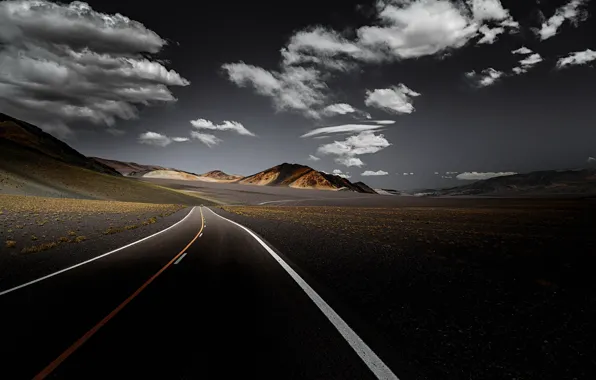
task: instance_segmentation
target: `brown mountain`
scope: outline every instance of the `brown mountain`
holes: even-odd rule
[[[354,184],[344,178],[337,176],[317,171],[307,166],[296,164],[283,163],[283,164],[270,168],[242,179],[238,183],[267,186],[285,186],[295,188],[305,188],[325,190],[348,190],[365,193],[376,193],[363,183]]]
[[[243,178],[242,176],[238,175],[231,175],[224,172],[220,170],[214,170],[203,174],[199,176],[201,180],[217,182],[234,182],[239,180]]]

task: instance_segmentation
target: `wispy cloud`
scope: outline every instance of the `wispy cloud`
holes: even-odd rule
[[[300,137],[310,137],[319,135],[339,133],[348,133],[377,130],[386,127],[382,124],[378,125],[370,124],[346,124],[342,125],[317,128],[306,133]]]
[[[367,170],[360,174],[363,176],[385,176],[389,174],[388,172],[382,170],[374,171]]]
[[[512,54],[516,54],[525,55],[532,54],[533,52],[533,51],[524,46],[523,46],[520,48],[512,51]]]
[[[321,159],[318,157],[313,155],[309,155],[308,160],[313,161],[318,161]]]
[[[138,139],[139,143],[144,144],[165,147],[173,143],[186,142],[190,140],[189,138],[185,137],[169,137],[163,134],[155,132],[148,131],[139,135]]]
[[[575,25],[587,18],[588,13],[583,8],[588,2],[588,0],[570,0],[568,3],[556,10],[555,14],[543,23],[540,29],[536,29],[536,32],[542,41],[555,36],[560,28],[566,20],[568,20]]]
[[[472,81],[475,86],[480,87],[486,87],[496,83],[496,81],[504,75],[503,71],[499,71],[492,68],[487,69],[483,70],[479,73],[473,71],[465,73],[465,76]]]
[[[590,163],[594,163],[596,162],[596,158],[592,157],[588,157],[587,162]]]
[[[583,65],[591,62],[596,60],[596,51],[588,50],[577,52],[571,53],[566,57],[560,58],[557,63],[557,68],[564,68],[569,66],[578,65]]]
[[[67,133],[71,124],[75,122],[86,122],[102,125],[113,126],[117,119],[131,119],[137,117],[138,107],[177,101],[168,86],[185,86],[190,83],[176,72],[165,67],[163,62],[151,57],[162,49],[168,42],[141,23],[118,14],[107,14],[94,11],[88,4],[81,2],[64,4],[41,0],[14,0],[0,2],[0,101],[0,108],[17,117],[37,124],[53,133]]]
[[[223,141],[214,135],[192,131],[191,132],[191,137],[198,140],[204,144],[211,148],[212,147],[221,143]]]
[[[361,167],[365,165],[363,161],[359,158],[355,157],[346,156],[342,157],[338,157],[333,160],[338,164],[343,165],[347,167]]]
[[[496,177],[509,176],[517,174],[516,172],[465,172],[460,174],[455,177],[460,180],[484,180]]]
[[[409,114],[415,111],[412,98],[422,95],[412,90],[403,84],[398,84],[400,85],[384,89],[376,89],[373,91],[368,90],[366,94],[365,104],[370,107],[379,108],[392,113],[401,114]]]
[[[528,71],[539,63],[543,61],[543,59],[540,54],[536,53],[534,53],[519,61],[519,66],[513,68],[512,71],[516,74],[522,74],[528,72]]]
[[[373,120],[375,121],[370,121],[377,124],[384,125],[391,125],[396,123],[396,121],[392,120]]]
[[[323,109],[323,113],[327,115],[343,115],[358,112],[355,108],[350,105],[346,103],[336,103],[338,104],[333,104],[328,106]]]
[[[254,136],[256,135],[247,129],[240,123],[235,121],[225,121],[221,124],[216,124],[211,121],[204,119],[197,119],[190,122],[193,127],[198,129],[202,129],[222,131],[233,131],[241,135]]]

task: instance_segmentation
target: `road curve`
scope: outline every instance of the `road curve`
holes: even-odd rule
[[[0,334],[2,338],[0,378],[15,379],[44,379],[166,378],[171,379],[219,378],[350,379],[398,379],[395,375],[326,303],[269,247],[258,237],[244,227],[219,216],[206,208],[195,208],[183,222],[159,235],[96,260],[0,296]]]

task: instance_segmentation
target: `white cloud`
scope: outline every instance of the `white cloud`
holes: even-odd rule
[[[361,167],[365,165],[363,161],[359,158],[355,157],[351,157],[347,156],[348,157],[338,157],[333,160],[338,164],[343,165],[347,167]]]
[[[283,67],[282,72],[268,71],[262,68],[240,62],[232,64],[225,64],[221,67],[226,71],[230,80],[240,87],[252,86],[257,93],[271,98],[275,107],[279,111],[292,110],[313,118],[320,118],[320,113],[316,110],[324,104],[327,98],[325,91],[327,87],[321,77],[321,73],[314,68],[292,67]]]
[[[439,172],[434,172],[435,175],[439,175]]]
[[[185,137],[173,137],[172,140],[174,142],[186,142],[190,140],[189,138]]]
[[[176,101],[168,86],[185,86],[190,83],[173,70],[168,70],[161,61],[149,57],[146,53],[158,53],[167,44],[165,40],[142,24],[119,14],[111,15],[94,11],[88,4],[76,1],[69,4],[62,4],[41,0],[0,1],[0,108],[14,116],[39,125],[49,131],[68,131],[68,124],[82,121],[102,125],[113,126],[117,119],[131,119],[137,117],[138,107]]]
[[[559,68],[563,68],[567,66],[577,65],[581,65],[586,64],[595,60],[596,60],[596,51],[588,50],[577,52],[571,53],[566,57],[558,59],[557,66]]]
[[[476,86],[481,87],[486,87],[491,85],[495,83],[498,79],[502,77],[504,73],[500,71],[496,70],[492,68],[487,69],[483,70],[479,73],[474,72],[476,71],[466,72],[466,77],[473,81]]]
[[[406,172],[405,173],[404,171],[403,176],[407,176],[410,174]]]
[[[553,16],[543,23],[540,29],[536,29],[536,32],[543,41],[556,35],[559,29],[566,20],[570,20],[572,24],[576,25],[587,17],[587,11],[581,8],[587,4],[588,0],[572,0],[558,9]]]
[[[587,161],[588,163],[592,163],[596,162],[596,158],[592,157],[588,157]]]
[[[190,122],[192,126],[198,129],[202,129],[222,131],[233,131],[241,135],[255,136],[255,134],[246,129],[241,123],[234,121],[225,121],[221,124],[215,124],[211,121],[204,119],[191,120]]]
[[[485,25],[483,25],[483,26],[479,28],[479,32],[483,34],[483,36],[478,42],[478,44],[493,44],[496,40],[499,34],[501,34],[505,33],[505,29],[501,27],[499,27],[491,28]]]
[[[347,166],[356,166],[360,167],[365,164],[356,156],[376,153],[391,145],[387,139],[382,134],[376,135],[370,131],[365,131],[356,135],[350,136],[344,140],[322,145],[317,150],[319,154],[326,155],[333,155],[338,156],[334,161],[338,163]]]
[[[456,176],[457,179],[462,180],[483,180],[492,178],[497,177],[514,175],[518,173],[514,172],[465,172]]]
[[[217,145],[223,141],[214,135],[210,134],[202,133],[194,131],[191,131],[191,134],[192,138],[199,140],[201,142],[211,148],[212,147],[216,145]]]
[[[376,89],[373,91],[367,90],[366,95],[365,104],[370,107],[374,107],[382,109],[389,112],[400,114],[409,114],[415,111],[415,109],[412,103],[413,102],[412,98],[422,95],[410,89],[403,84],[398,84],[400,85],[384,89]]]
[[[351,178],[351,174],[350,176],[349,173],[344,173],[340,170],[338,169],[334,169],[333,172],[334,175],[347,179]]]
[[[533,51],[524,46],[523,46],[520,48],[512,51],[512,54],[518,54],[525,55],[532,54],[533,52]]]
[[[385,176],[389,174],[388,172],[382,170],[374,171],[367,170],[360,174],[363,176]]]
[[[371,131],[380,129],[386,126],[382,125],[356,124],[345,124],[343,125],[317,128],[308,132],[300,137],[310,137],[319,135],[323,134],[342,133],[354,132]]]
[[[340,103],[336,104],[333,104],[328,106],[323,109],[323,113],[327,115],[343,115],[356,112],[357,110],[352,107],[351,105],[344,103]]]
[[[513,72],[518,75],[521,74],[525,73],[539,63],[543,61],[543,59],[540,54],[536,53],[534,53],[519,61],[519,66],[514,68],[513,67]]]
[[[394,124],[397,122],[393,120],[374,120],[376,121],[371,121],[377,124],[384,125],[389,125]]]
[[[164,147],[172,143],[172,139],[162,134],[154,132],[149,131],[142,134],[138,138],[140,143],[144,144]]]
[[[309,160],[314,161],[318,161],[321,159],[318,157],[313,155],[309,155],[308,161]]]

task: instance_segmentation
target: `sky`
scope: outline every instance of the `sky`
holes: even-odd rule
[[[596,153],[596,26],[594,1],[586,0],[460,0],[300,1],[273,8],[269,2],[204,2],[108,0],[66,3],[0,0],[0,111],[33,123],[60,138],[85,155],[173,167],[197,173],[218,169],[235,174],[249,175],[283,162],[300,163],[380,188],[411,189],[453,186],[484,178],[538,170],[575,168],[593,164]]]

